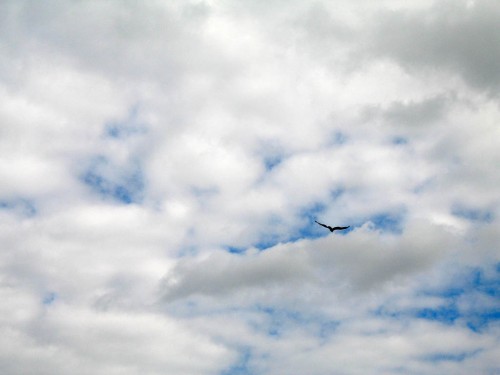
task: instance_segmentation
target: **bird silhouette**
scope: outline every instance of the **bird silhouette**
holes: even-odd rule
[[[316,223],[330,230],[330,232],[332,232],[336,230],[344,230],[349,228],[350,226],[343,227],[337,226],[338,227],[333,227],[320,223],[315,220]]]

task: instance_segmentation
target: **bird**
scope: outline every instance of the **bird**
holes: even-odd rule
[[[316,223],[330,230],[330,232],[332,232],[336,230],[344,230],[349,228],[350,226],[341,227],[339,226],[333,227],[320,223],[319,222],[315,220]]]

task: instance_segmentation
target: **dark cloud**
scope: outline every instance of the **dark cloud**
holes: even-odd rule
[[[381,57],[389,57],[406,67],[412,69],[424,69],[430,72],[442,70],[452,75],[460,75],[470,86],[496,96],[500,87],[500,71],[497,64],[500,59],[500,34],[498,30],[498,21],[500,17],[500,3],[494,0],[467,1],[438,1],[430,8],[418,11],[400,10],[379,14],[369,48],[374,55]]]
[[[436,97],[418,102],[395,102],[391,104],[383,114],[384,119],[395,125],[408,125],[413,126],[424,125],[428,125],[440,120],[445,113],[447,106],[447,100],[443,97]]]
[[[384,107],[376,106],[372,106],[365,109],[364,114],[366,121],[376,119],[380,119],[389,124],[400,128],[411,127],[418,127],[427,128],[434,125],[446,115],[451,103],[451,99],[447,96],[443,95],[421,100],[395,101],[390,103]]]
[[[176,267],[168,273],[163,282],[162,291],[165,300],[169,301],[193,295],[221,296],[251,288],[268,288],[274,285],[293,284],[298,281],[305,280],[310,270],[305,260],[303,252],[288,253],[278,249],[277,251],[258,253],[254,253],[250,255],[236,255],[225,252],[216,252],[206,259],[198,260],[186,259],[178,263]]]

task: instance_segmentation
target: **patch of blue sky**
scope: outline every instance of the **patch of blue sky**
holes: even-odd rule
[[[407,311],[389,309],[384,305],[380,306],[379,306],[371,311],[372,314],[377,317],[386,318],[391,318],[398,319],[403,318],[406,314],[407,316]]]
[[[4,210],[15,213],[21,216],[28,217],[32,217],[36,215],[37,211],[35,204],[32,200],[24,198],[16,198],[12,199],[8,199],[0,200],[0,210]]]
[[[137,105],[132,107],[128,114],[126,118],[122,120],[112,121],[105,123],[104,128],[104,136],[115,139],[124,139],[135,136],[141,135],[147,133],[148,128],[146,124],[142,123],[138,120],[139,107]]]
[[[391,143],[395,145],[403,145],[408,144],[408,140],[406,138],[399,136],[397,136],[392,138]]]
[[[248,249],[244,247],[226,246],[225,248],[229,253],[236,254],[243,254]]]
[[[250,246],[254,247],[259,250],[265,250],[274,246],[280,243],[290,241],[290,236],[286,230],[287,228],[286,224],[282,217],[278,215],[270,215],[266,221],[266,228],[269,228],[269,230],[262,233],[255,243]]]
[[[81,175],[81,180],[95,192],[105,199],[109,198],[124,204],[139,203],[142,201],[144,190],[144,177],[141,169],[139,165],[128,166],[124,168],[114,165],[105,158],[100,157]]]
[[[253,247],[261,251],[263,251],[273,247],[279,244],[280,243],[285,242],[288,240],[282,236],[276,235],[263,235],[258,242],[253,245]]]
[[[375,316],[392,319],[402,320],[415,319],[419,319],[435,321],[448,325],[453,325],[461,316],[460,312],[455,302],[451,302],[441,305],[442,306],[415,309],[395,310],[388,309],[383,306],[381,306],[373,312]]]
[[[299,214],[302,218],[306,218],[310,221],[313,221],[318,218],[319,215],[325,211],[327,207],[326,203],[322,202],[315,202],[305,207],[301,210],[300,210]]]
[[[262,235],[256,243],[251,246],[255,247],[255,248],[262,251],[273,247],[281,243],[294,242],[301,239],[313,239],[321,237],[325,235],[324,230],[320,227],[316,228],[317,224],[314,223],[314,219],[307,219],[304,224],[304,225],[294,230],[289,233],[266,233]],[[237,246],[232,249],[235,252],[237,252]]]
[[[485,270],[478,268],[473,269],[471,272],[471,284],[473,289],[481,293],[487,294],[492,297],[500,297],[500,263],[499,263],[493,267],[494,269],[487,273]]]
[[[269,249],[281,243],[293,242],[301,238],[305,238],[299,234],[303,232],[298,232],[295,234],[291,235],[272,233],[266,233],[260,236],[260,237],[257,241],[247,248],[240,247],[236,246],[227,246],[226,249],[228,251],[235,254],[244,252],[251,247],[256,249],[260,251],[264,251]]]
[[[463,204],[454,204],[451,209],[451,213],[455,216],[469,220],[468,221],[489,223],[489,222],[493,221],[494,217],[493,213],[489,210],[470,207]]]
[[[116,139],[124,139],[130,137],[139,135],[144,134],[148,131],[146,127],[139,127],[134,125],[130,125],[117,123],[109,123],[105,125],[105,136]]]
[[[323,340],[325,340],[331,337],[337,330],[340,325],[340,321],[332,320],[327,320],[322,322],[321,322],[319,326],[319,337]]]
[[[444,352],[427,355],[422,357],[422,360],[430,362],[461,362],[475,356],[482,351],[478,349],[479,350],[475,350],[468,352],[455,352],[457,353],[449,352]]]
[[[421,291],[417,295],[436,297],[440,298],[442,302],[439,306],[425,307],[416,309],[392,310],[381,307],[374,312],[375,315],[395,319],[410,319],[414,318],[440,322],[447,325],[462,324],[477,333],[487,329],[490,324],[500,321],[500,271],[498,264],[483,268],[472,268],[464,270],[453,280],[451,284]],[[488,301],[483,304],[479,301]]]
[[[424,291],[423,294],[451,299],[455,299],[462,295],[473,292],[487,295],[493,297],[500,297],[500,263],[482,267],[470,267],[463,270],[453,280],[451,285],[447,285],[443,287]]]
[[[447,299],[454,299],[459,296],[463,294],[465,291],[464,287],[460,286],[451,286],[444,289],[439,290],[432,293],[425,293],[427,294],[431,294],[435,296]]]
[[[276,155],[270,155],[264,158],[264,163],[265,167],[268,172],[272,170],[277,166],[281,164],[284,158],[282,155]]]
[[[53,292],[48,292],[43,296],[42,303],[42,304],[46,306],[51,305],[58,299],[57,293]]]
[[[416,310],[415,317],[427,320],[437,321],[441,323],[448,324],[453,324],[457,319],[461,317],[460,311],[455,303],[453,303],[443,306],[436,307],[430,308],[424,308]]]
[[[261,325],[259,329],[263,329],[268,336],[276,338],[280,338],[289,331],[299,328],[309,333],[320,340],[325,340],[335,333],[340,325],[340,321],[334,320],[330,317],[315,313],[300,311],[281,307],[267,306],[257,306],[256,310],[267,317],[267,324]]]
[[[330,141],[329,144],[332,145],[342,145],[348,142],[348,135],[340,131],[335,131],[335,133],[334,131],[330,137]]]
[[[489,327],[491,323],[497,323],[500,319],[500,309],[498,308],[492,311],[481,312],[477,312],[472,314],[468,314],[466,322],[468,328],[475,332],[481,332],[485,330]]]
[[[249,363],[252,357],[252,350],[248,347],[240,349],[240,354],[237,362],[232,365],[227,369],[223,370],[219,375],[249,375],[253,373],[250,368],[250,364]]]
[[[401,234],[403,230],[404,219],[405,215],[405,210],[401,210],[397,212],[386,212],[377,214],[366,219],[365,222],[370,222],[373,224],[374,228],[383,232],[390,232],[394,234]]]
[[[340,198],[345,192],[345,188],[341,187],[338,187],[330,191],[329,198],[332,201],[334,201]]]
[[[298,321],[300,320],[300,316],[297,312],[289,311],[283,309],[279,309],[272,307],[266,306],[261,307],[257,307],[258,311],[264,314],[268,317],[268,323],[266,327],[266,331],[269,336],[276,337],[280,337],[283,333],[285,326],[289,320]]]
[[[465,318],[467,322],[467,326],[472,330],[477,332],[488,328],[490,324],[500,321],[500,271],[498,262],[495,266],[491,266],[489,270],[475,268],[470,271],[470,276],[466,279],[468,283],[467,287],[464,292],[465,298],[469,295],[474,296],[475,294],[484,296],[490,302],[487,306],[479,303],[473,303],[465,313]]]

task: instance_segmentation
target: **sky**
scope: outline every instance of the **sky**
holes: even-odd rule
[[[500,31],[500,2],[493,0],[283,0],[55,1],[3,0],[0,4],[0,306],[0,373],[5,374],[201,375],[500,374],[500,190]],[[313,221],[351,227],[333,234]]]

